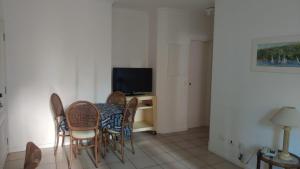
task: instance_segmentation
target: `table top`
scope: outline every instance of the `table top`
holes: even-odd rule
[[[261,153],[261,150],[259,150],[258,153],[258,155],[262,161],[266,162],[275,166],[284,167],[292,167],[290,168],[296,167],[294,168],[300,167],[300,160],[298,156],[294,154],[290,153],[290,154],[292,158],[292,159],[288,161],[279,159],[279,155],[278,155],[274,157],[270,157],[265,155]],[[281,152],[280,150],[278,154]]]

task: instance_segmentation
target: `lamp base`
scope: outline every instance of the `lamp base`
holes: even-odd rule
[[[292,160],[292,158],[290,154],[289,153],[281,152],[279,154],[279,159],[287,161]]]

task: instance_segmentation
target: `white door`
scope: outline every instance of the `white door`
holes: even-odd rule
[[[4,25],[2,21],[0,19],[0,168],[3,168],[4,162],[5,161],[8,150],[7,140],[8,136],[8,130],[7,125],[8,127],[7,120],[7,110],[5,96],[6,76],[5,69],[6,71],[5,65],[6,59],[5,61],[4,48],[4,41],[3,37],[4,29]]]
[[[189,82],[188,113],[188,127],[190,128],[209,125],[208,116],[209,116],[210,92],[210,81],[211,77],[210,76],[211,58],[209,52],[209,46],[208,42],[196,41],[191,41],[190,49],[189,68],[188,78]]]

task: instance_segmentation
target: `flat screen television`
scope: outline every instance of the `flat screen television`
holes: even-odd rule
[[[113,91],[121,91],[125,93],[127,95],[135,95],[152,92],[152,68],[113,68],[112,77],[112,85]]]

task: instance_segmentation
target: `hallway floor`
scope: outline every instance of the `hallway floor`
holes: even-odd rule
[[[104,159],[101,159],[98,169],[241,169],[218,156],[208,151],[208,128],[195,128],[187,131],[168,134],[159,134],[155,136],[148,133],[135,133],[135,148],[136,152],[134,156],[128,148],[125,152],[126,157],[124,165],[112,150],[107,153]],[[64,148],[59,148],[56,158],[53,154],[53,148],[49,149],[42,149],[42,160],[38,168],[41,169],[68,169],[68,157],[69,153],[68,146]],[[92,152],[83,150],[79,156],[73,162],[72,169],[94,169],[93,157]],[[9,154],[5,165],[5,169],[22,169],[23,167],[25,152],[18,152]]]

